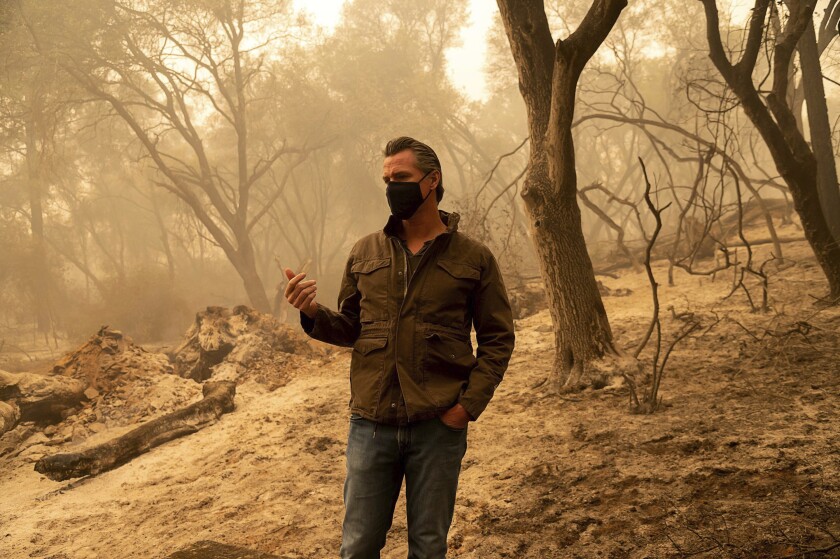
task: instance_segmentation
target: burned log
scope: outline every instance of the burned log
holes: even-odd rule
[[[35,463],[35,470],[56,481],[61,481],[72,478],[98,474],[117,467],[161,444],[179,437],[193,433],[215,422],[221,415],[234,410],[235,383],[230,381],[208,381],[203,386],[203,399],[184,408],[152,420],[115,439],[77,453],[65,453],[42,458]]]
[[[244,305],[229,308],[211,306],[198,313],[179,347],[174,350],[170,356],[177,375],[200,382],[210,379],[241,381],[266,368],[266,364],[289,355],[311,356],[315,353],[310,339],[296,332],[291,326],[282,324],[273,316],[261,313]],[[274,387],[285,383],[285,378],[264,379]]]
[[[57,375],[46,375],[34,373],[11,373],[0,370],[0,400],[15,406],[20,410],[16,421],[31,421],[41,425],[57,423],[78,409],[87,398],[84,393],[85,385],[77,380]],[[7,419],[12,416],[4,414]],[[7,430],[15,425],[9,425]]]

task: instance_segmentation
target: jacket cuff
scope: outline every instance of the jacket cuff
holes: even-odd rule
[[[324,330],[325,326],[324,321],[327,320],[325,309],[321,304],[316,302],[317,309],[314,318],[311,318],[302,311],[300,311],[300,324],[306,334],[315,339],[321,341],[327,341],[324,337]],[[329,331],[329,327],[327,327],[327,331]]]
[[[315,319],[311,318],[302,311],[300,311],[300,323],[303,329],[306,334],[311,334],[312,331],[315,325]]]
[[[457,402],[462,405],[469,415],[472,421],[476,421],[483,412],[492,397],[492,390],[489,395],[479,394],[480,395],[471,394],[469,387],[462,393]],[[495,385],[492,389],[495,390]]]

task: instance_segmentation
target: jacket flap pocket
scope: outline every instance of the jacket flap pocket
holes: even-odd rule
[[[464,342],[470,343],[470,334],[459,329],[436,324],[434,325],[427,325],[425,328],[426,331],[424,336],[426,339],[439,338],[456,338]]]
[[[370,259],[354,262],[351,266],[351,273],[360,273],[365,274],[370,273],[376,270],[390,265],[391,259],[390,257]]]
[[[359,351],[363,356],[374,350],[382,348],[387,345],[387,337],[381,338],[359,338],[354,345],[354,350]]]
[[[447,359],[457,359],[467,355],[473,355],[473,350],[471,342],[468,337],[465,339],[459,336],[455,336],[445,333],[434,331],[426,333],[424,337],[427,343],[432,345],[432,350],[442,355]]]
[[[454,277],[459,278],[476,280],[480,279],[480,270],[472,265],[467,264],[451,260],[440,260],[436,263]]]

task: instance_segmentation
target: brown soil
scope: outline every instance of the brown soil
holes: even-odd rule
[[[542,392],[554,345],[547,311],[517,321],[517,347],[505,379],[484,415],[471,427],[450,540],[450,557],[481,558],[840,557],[840,434],[837,410],[840,392],[840,309],[815,307],[813,296],[823,293],[824,282],[804,243],[784,246],[795,266],[771,275],[771,312],[751,313],[742,290],[729,297],[731,274],[715,279],[677,273],[675,287],[667,287],[665,265],[656,265],[663,309],[672,304],[676,313],[691,312],[704,326],[674,349],[662,387],[663,407],[653,415],[630,415],[626,389],[589,390],[560,397]],[[58,559],[162,558],[199,540],[212,540],[295,558],[337,557],[342,513],[343,454],[348,424],[348,352],[337,350],[279,362],[257,361],[261,374],[246,377],[237,388],[236,410],[198,433],[165,444],[115,470],[76,483],[54,483],[33,471],[33,462],[44,449],[35,444],[17,456],[0,458],[0,556],[12,559],[34,557]],[[605,286],[627,296],[604,298],[619,343],[630,349],[640,340],[649,322],[650,294],[644,272],[626,272],[618,279],[604,279]],[[405,508],[401,499],[383,557],[394,559],[406,556]],[[80,442],[69,440],[48,450],[52,452],[78,448],[119,434],[129,426],[114,425]],[[666,342],[685,322],[663,310],[663,330]],[[283,386],[260,381],[265,376],[289,379]],[[753,296],[761,294],[756,283],[749,279]]]

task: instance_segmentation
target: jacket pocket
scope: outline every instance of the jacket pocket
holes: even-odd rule
[[[391,261],[391,257],[382,257],[362,260],[354,262],[351,266],[351,272],[355,277],[360,297],[360,322],[366,322],[387,319],[387,300]]]
[[[351,273],[369,274],[376,270],[390,265],[391,257],[379,258],[367,259],[354,262],[351,267]]]
[[[444,270],[455,279],[475,280],[480,280],[480,270],[477,268],[469,264],[453,260],[442,259],[437,261],[438,266]]]
[[[466,380],[476,363],[471,342],[468,335],[458,335],[448,331],[435,329],[424,332],[424,345],[425,351],[423,360],[424,376],[427,380],[434,382],[434,377],[453,377]]]
[[[470,312],[480,281],[481,273],[480,269],[464,262],[450,259],[440,259],[429,272],[429,276],[424,283],[423,291],[424,315],[431,321],[440,324],[463,326],[470,323]]]
[[[375,408],[378,391],[384,372],[385,355],[388,338],[384,337],[371,338],[367,337],[360,337],[355,342],[351,355],[350,375],[351,395],[350,407],[365,410],[372,413]]]
[[[474,356],[469,336],[461,332],[448,331],[436,327],[426,330],[423,334],[423,354],[422,365],[425,390],[438,408],[445,408],[454,404],[462,391],[467,385],[470,374],[477,362]]]

